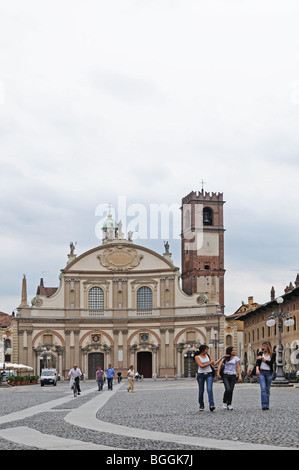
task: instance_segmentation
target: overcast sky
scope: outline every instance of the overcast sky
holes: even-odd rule
[[[225,292],[226,314],[232,313],[250,296],[262,303],[269,300],[271,285],[279,295],[299,271],[298,221],[299,133],[299,54],[298,1],[252,0],[94,0],[80,1],[0,0],[0,195],[0,310],[10,314],[20,303],[22,275],[27,275],[29,300],[33,298],[40,278],[44,277],[46,286],[58,286],[60,269],[66,264],[70,241],[76,242],[77,255],[102,243],[98,236],[99,208],[110,203],[117,208],[119,200],[125,201],[129,214],[125,223],[130,223],[134,209],[143,207],[148,212],[153,204],[180,205],[182,197],[201,188],[202,179],[206,191],[224,192],[225,250]],[[180,266],[179,222],[168,238],[175,265]],[[149,226],[147,236],[135,242],[163,253],[164,233],[157,239],[151,239]]]

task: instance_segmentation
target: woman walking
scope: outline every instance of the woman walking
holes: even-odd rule
[[[206,381],[207,386],[207,390],[209,403],[209,407],[210,411],[214,411],[215,407],[213,395],[213,383],[214,369],[211,367],[218,364],[222,358],[215,362],[208,354],[208,349],[209,349],[207,345],[201,345],[197,354],[195,357],[195,360],[198,366],[197,378],[199,390],[199,399],[198,397],[199,405],[199,411],[204,411],[204,385]]]
[[[238,381],[242,383],[242,379],[240,363],[240,358],[237,356],[233,347],[229,346],[226,350],[226,356],[220,361],[218,369],[218,379],[224,378],[223,379],[225,390],[223,398],[223,408],[229,410],[233,410],[232,401],[233,394],[237,373],[238,375]],[[221,368],[223,364],[224,367],[222,377],[220,374]]]
[[[127,389],[128,393],[131,389],[132,394],[134,391],[134,376],[135,378],[134,366],[132,365],[128,368],[127,375],[129,383],[129,387]]]
[[[273,379],[273,366],[275,362],[276,358],[276,354],[272,350],[271,343],[267,341],[262,343],[262,352],[258,353],[256,364],[256,374],[258,378],[260,384],[261,390],[261,405],[263,410],[269,410],[270,400],[270,391],[271,383]]]

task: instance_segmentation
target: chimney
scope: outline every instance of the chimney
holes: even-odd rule
[[[272,286],[271,293],[270,292],[271,297],[271,301],[274,301],[275,299],[275,291],[274,286]]]
[[[299,287],[299,275],[298,273],[295,281],[295,287]]]

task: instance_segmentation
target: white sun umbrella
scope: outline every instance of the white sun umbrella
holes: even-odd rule
[[[29,366],[23,364],[19,364],[6,362],[5,365],[5,369],[8,370],[24,370],[24,371],[28,370],[33,370],[33,368]],[[0,363],[0,370],[3,370],[3,363],[4,362]]]

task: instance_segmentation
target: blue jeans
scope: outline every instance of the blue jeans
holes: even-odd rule
[[[104,384],[103,379],[104,378],[98,378],[97,381],[98,386],[98,390],[102,390],[103,388],[103,382]]]
[[[202,410],[204,407],[204,398],[203,400],[204,392],[204,384],[206,380],[207,386],[207,390],[209,402],[209,407],[214,407],[213,388],[213,377],[212,373],[205,374],[203,373],[198,373],[197,376],[198,385],[199,389],[199,400],[198,398],[199,404],[199,406]]]
[[[236,381],[236,375],[225,374],[224,372],[223,377],[223,381],[225,389],[224,395],[223,398],[223,403],[228,404],[226,405],[231,405],[232,401],[233,394],[234,388]]]
[[[269,408],[270,392],[271,383],[273,379],[273,373],[269,371],[260,371],[260,375],[257,376],[260,384],[261,390],[261,405],[263,409],[265,408]]]
[[[109,378],[111,377],[108,378],[107,376],[108,388],[108,390],[112,390],[113,388],[113,377]]]

